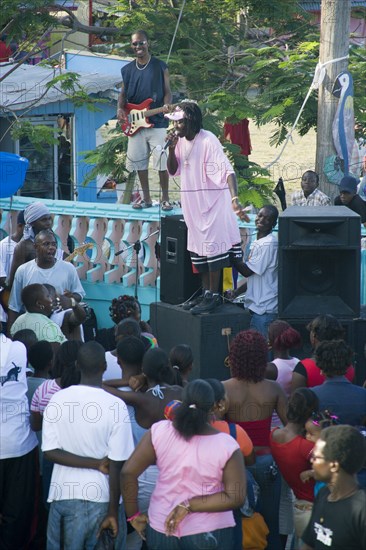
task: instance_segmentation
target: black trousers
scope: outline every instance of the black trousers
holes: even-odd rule
[[[34,517],[35,506],[37,506],[36,499],[39,484],[38,453],[38,447],[34,447],[36,448],[27,454],[20,457],[4,459],[0,459],[0,550],[21,550],[26,547],[30,539]]]

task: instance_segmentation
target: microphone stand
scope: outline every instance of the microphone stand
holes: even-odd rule
[[[131,249],[135,250],[136,254],[136,262],[135,283],[134,296],[137,301],[138,297],[138,289],[139,267],[139,253],[141,249],[141,243],[148,240],[150,237],[155,235],[159,233],[161,229],[159,229],[150,234],[145,238],[141,240],[137,238],[136,242],[129,246],[115,253],[115,257]]]

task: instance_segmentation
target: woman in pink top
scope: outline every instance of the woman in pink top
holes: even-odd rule
[[[206,381],[198,379],[191,382],[184,388],[182,405],[177,409],[173,422],[167,420],[155,423],[145,435],[136,449],[124,466],[121,475],[121,488],[128,520],[144,539],[146,530],[147,547],[151,550],[198,548],[219,548],[223,550],[231,550],[234,522],[232,510],[241,506],[245,499],[246,488],[243,458],[237,442],[231,436],[217,431],[210,425],[210,415],[214,402],[214,393],[211,387]],[[139,513],[137,501],[138,477],[146,468],[155,463],[159,469],[159,476],[151,498],[148,515]]]

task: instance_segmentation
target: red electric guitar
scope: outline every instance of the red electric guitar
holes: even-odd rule
[[[150,98],[139,104],[127,103],[124,108],[127,114],[127,119],[121,123],[122,130],[126,136],[132,136],[142,128],[154,127],[154,124],[149,122],[148,117],[161,113],[165,111],[165,107],[160,107],[149,110],[149,107],[154,100]],[[173,110],[177,104],[169,105],[169,110]]]

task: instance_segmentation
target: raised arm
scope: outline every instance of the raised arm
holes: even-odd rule
[[[175,152],[175,148],[178,141],[178,137],[173,135],[171,136],[170,137],[170,145],[168,149],[168,155],[167,164],[169,173],[173,175],[177,172],[178,168],[178,161]]]
[[[103,389],[112,395],[121,399],[127,404],[133,406],[137,405],[141,406],[145,399],[145,394],[137,392],[119,390],[107,384],[111,381],[107,381],[103,383]]]

